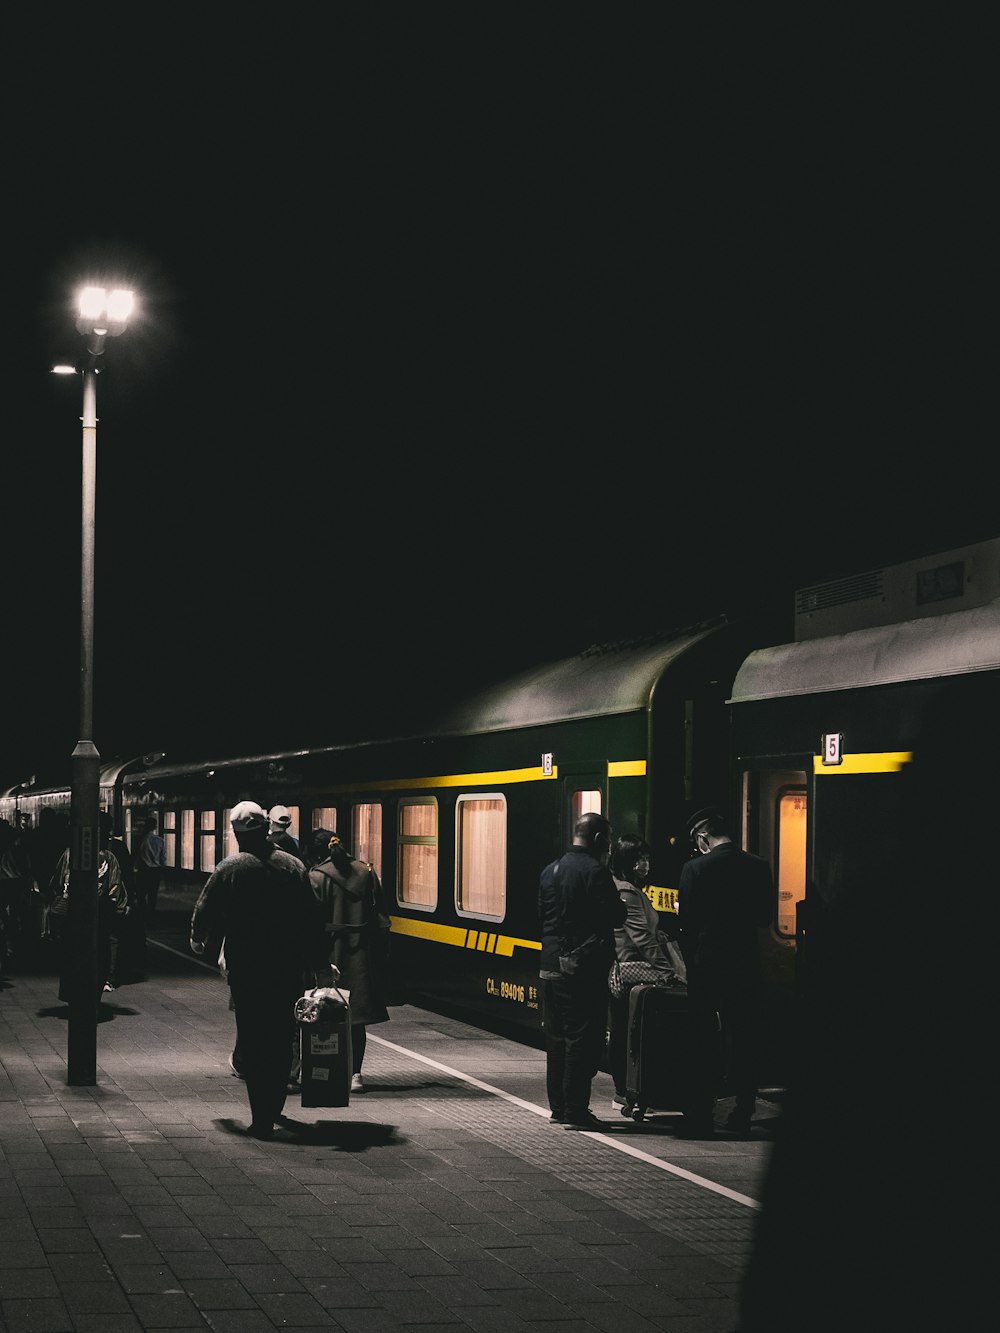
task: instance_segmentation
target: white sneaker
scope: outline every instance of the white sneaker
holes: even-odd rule
[[[350,1089],[350,1093],[364,1093],[365,1089],[360,1072],[352,1075]]]

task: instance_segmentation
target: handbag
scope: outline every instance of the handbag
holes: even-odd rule
[[[611,967],[608,979],[609,990],[613,998],[622,998],[634,985],[645,984],[667,984],[665,980],[650,963],[640,959],[621,961],[616,958]]]

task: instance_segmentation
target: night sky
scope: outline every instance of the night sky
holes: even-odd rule
[[[1,548],[6,611],[0,674],[0,787],[69,758],[79,730],[80,381],[49,375],[52,362],[83,357],[70,306],[82,278],[135,285],[141,310],[122,338],[109,341],[99,391],[94,737],[103,758],[155,750],[212,755],[325,743],[415,712],[538,660],[716,615],[772,605],[789,616],[795,587],[998,535],[996,493],[982,465],[996,450],[992,290],[985,284],[992,158],[975,82],[929,50],[844,85],[774,51],[734,81],[701,54],[712,81],[674,81],[679,57],[633,65],[608,44],[529,41],[491,62],[481,33],[454,31],[434,64],[405,60],[405,41],[333,49],[329,79],[284,64],[281,81],[261,79],[263,33],[252,61],[213,67],[209,53],[156,73],[145,59],[93,131],[80,101],[48,90],[27,108],[9,172],[8,240],[15,319],[5,327],[5,437]]]

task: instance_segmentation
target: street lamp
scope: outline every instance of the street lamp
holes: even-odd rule
[[[94,569],[96,484],[96,380],[107,337],[122,334],[134,307],[134,294],[128,290],[89,286],[79,293],[76,327],[87,339],[87,359],[83,368],[80,677],[80,732],[71,760],[71,809],[70,888],[67,923],[70,944],[66,979],[68,1002],[67,1084],[92,1086],[96,1084],[96,1035],[98,1002],[97,949],[100,782],[100,757],[93,740]],[[55,373],[76,373],[76,367],[55,366]]]

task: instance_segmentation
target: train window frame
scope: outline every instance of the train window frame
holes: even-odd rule
[[[790,783],[776,789],[773,799],[773,843],[774,853],[773,870],[775,901],[772,928],[776,937],[783,940],[794,940],[796,936],[796,921],[799,902],[804,901],[808,876],[808,829],[809,803],[808,786],[804,784]],[[784,930],[780,927],[782,882],[781,878],[782,858],[782,802],[788,796],[801,797],[804,803],[803,809],[802,870],[801,892],[792,904],[792,927],[790,931]]]
[[[195,810],[192,806],[181,807],[180,814],[179,842],[180,850],[180,863],[178,868],[192,872],[195,868]]]
[[[454,901],[456,916],[501,923],[506,918],[507,894],[506,874],[508,833],[507,796],[501,792],[476,792],[460,794],[456,797],[455,814]],[[466,842],[464,811],[472,802],[500,802],[502,824],[502,841],[499,849],[501,912],[494,913],[462,906],[464,878],[464,853]]]
[[[177,838],[176,811],[172,809],[164,809],[162,813],[162,836],[164,843],[164,862],[165,868],[175,869],[178,865],[177,848]]]
[[[312,808],[310,818],[310,825],[312,833],[321,828],[328,829],[332,832],[337,832],[337,806],[317,806]]]
[[[397,839],[395,896],[397,904],[409,910],[430,913],[437,912],[439,899],[440,841],[440,811],[438,799],[433,796],[404,796],[397,801],[396,820]],[[409,880],[408,873],[409,851],[422,847],[433,848],[433,902],[422,902],[405,896]],[[421,806],[434,808],[434,832],[421,834],[403,833],[404,811]]]
[[[231,813],[235,805],[226,808],[223,814],[223,861],[239,852],[239,848],[235,833],[232,827]]]
[[[383,827],[383,806],[381,802],[356,802],[351,805],[350,817],[351,843],[356,858],[371,864],[380,881],[382,880],[383,848],[384,844]],[[360,833],[360,812],[377,812],[377,817],[368,817],[368,825],[374,830],[370,836],[365,836]]]
[[[800,755],[783,755],[766,764],[752,764],[742,769],[740,776],[740,807],[739,836],[742,849],[763,858],[771,868],[773,885],[772,920],[769,930],[773,939],[785,945],[794,945],[798,934],[779,929],[781,894],[781,800],[791,794],[803,800],[805,822],[803,847],[805,860],[799,902],[805,895],[808,877],[808,863],[810,832],[811,792],[808,772]]]
[[[292,820],[287,829],[289,835],[299,843],[300,813],[301,809],[299,805],[285,805]]]
[[[601,786],[590,785],[590,779],[587,786],[570,786],[567,792],[567,804],[569,831],[572,836],[577,820],[585,813],[593,812],[603,816],[605,812],[605,793]],[[583,802],[579,798],[597,796],[597,804]]]
[[[198,813],[198,831],[197,843],[198,869],[204,872],[211,873],[216,868],[218,847],[217,838],[217,811],[213,808],[202,808]]]

